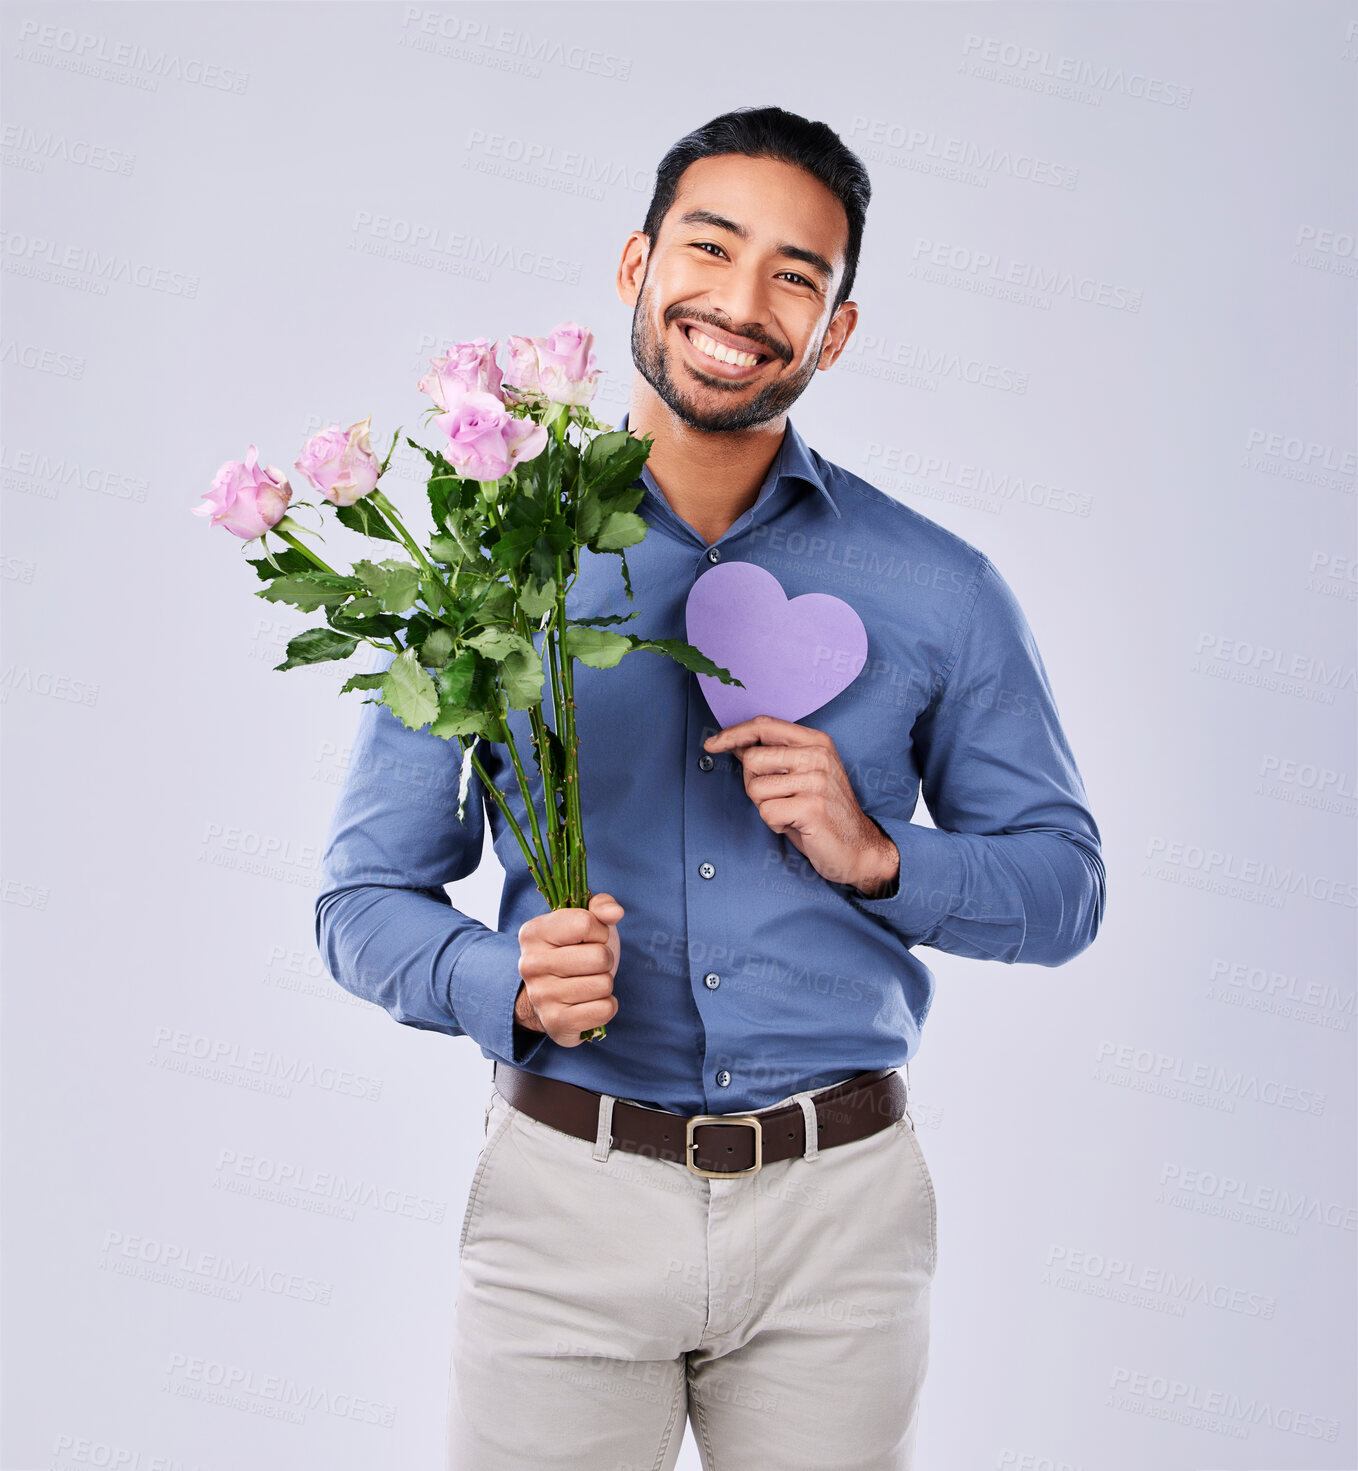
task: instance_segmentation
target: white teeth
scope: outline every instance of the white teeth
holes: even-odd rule
[[[754,366],[759,360],[758,354],[739,353],[715,341],[694,328],[689,331],[690,341],[707,355],[729,364],[740,366]]]

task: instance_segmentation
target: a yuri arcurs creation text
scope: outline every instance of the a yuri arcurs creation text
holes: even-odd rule
[[[227,461],[194,511],[264,552],[250,564],[265,585],[255,595],[324,616],[324,624],[292,637],[279,670],[349,657],[364,642],[396,654],[385,672],[353,674],[340,690],[371,690],[407,727],[457,741],[463,760],[457,815],[462,818],[472,770],[504,817],[549,908],[587,907],[590,896],[580,802],[572,661],[604,669],[636,650],[662,652],[693,672],[741,683],[686,641],[637,637],[609,629],[638,615],[568,619],[565,603],[582,551],[617,554],[628,600],[634,600],[624,549],[643,540],[648,526],[635,510],[645,492],[638,480],[652,443],[598,421],[588,410],[599,378],[590,332],[566,321],[545,338],[507,337],[508,367],[497,363],[498,343],[479,338],[450,347],[417,385],[434,401],[425,418],[440,432],[437,450],[406,440],[430,465],[426,496],[434,530],[420,544],[380,486],[401,431],[380,463],[369,446],[370,416],[344,429],[335,424],[311,437],[294,463],[342,525],[386,546],[393,554],[340,571],[326,563],[299,538],[313,534],[288,513],[302,505],[280,468],[259,465],[253,443],[244,461]],[[477,739],[506,744],[527,812],[526,833],[477,756]],[[506,712],[527,710],[546,810],[538,812]]]

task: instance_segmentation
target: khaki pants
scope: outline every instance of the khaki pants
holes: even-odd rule
[[[581,1140],[532,1119],[493,1091],[486,1109],[486,1134],[464,1216],[448,1404],[447,1471],[670,1471],[678,1456],[688,1415],[706,1471],[910,1471],[928,1348],[929,1297],[936,1261],[936,1209],[932,1182],[909,1115],[864,1139],[817,1152],[809,1134],[806,1153],[733,1180],[703,1179],[682,1165],[609,1148],[602,1118],[599,1143]],[[814,1092],[792,1095],[806,1112]]]

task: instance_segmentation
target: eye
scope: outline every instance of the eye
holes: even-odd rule
[[[777,273],[781,276],[788,276],[815,291],[819,291],[818,285],[799,273],[788,271]],[[721,247],[710,241],[690,242],[695,248],[706,251],[708,247],[724,255],[725,253]]]

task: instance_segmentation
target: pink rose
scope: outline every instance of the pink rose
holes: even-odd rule
[[[431,371],[420,380],[418,388],[429,395],[444,412],[450,412],[462,396],[471,391],[487,392],[500,397],[503,375],[496,361],[498,342],[490,343],[482,336],[470,341],[460,342],[447,349],[442,359],[431,359]]]
[[[489,392],[471,391],[463,396],[452,411],[435,417],[434,422],[446,433],[449,443],[447,457],[460,476],[481,481],[496,481],[507,474],[512,466],[537,456],[547,445],[548,431],[544,426],[509,414],[501,400]]]
[[[295,463],[295,468],[302,472],[323,495],[338,506],[350,505],[375,489],[381,468],[371,450],[368,437],[371,419],[370,415],[345,430],[336,425],[319,432],[308,441]]]
[[[542,393],[553,403],[587,405],[594,396],[599,375],[593,350],[593,336],[577,323],[568,321],[559,324],[546,339],[509,335],[506,345],[510,356],[510,367],[503,376],[505,383],[528,391]]]
[[[259,537],[284,517],[292,492],[288,480],[281,470],[271,465],[262,470],[257,463],[257,447],[251,444],[245,462],[226,461],[214,477],[211,490],[201,497],[208,503],[192,509],[194,514],[211,516],[211,525],[221,525],[243,540],[249,541]]]

